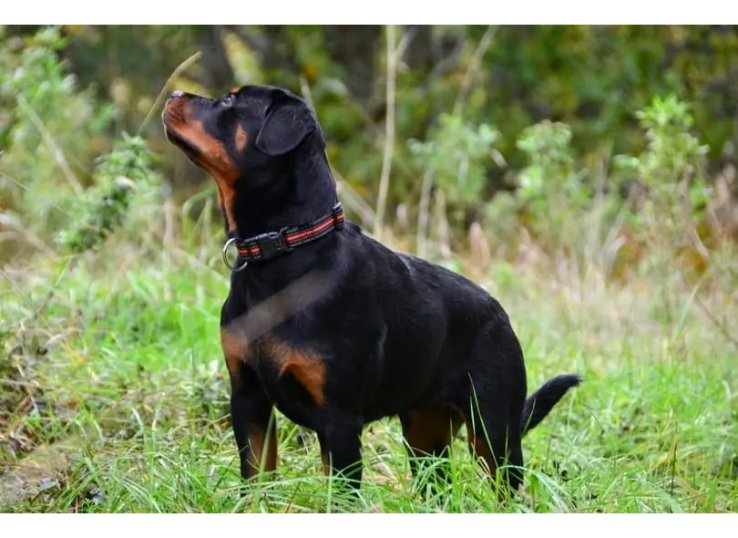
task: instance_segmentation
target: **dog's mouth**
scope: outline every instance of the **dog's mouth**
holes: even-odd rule
[[[189,157],[194,161],[200,160],[201,152],[196,145],[182,134],[182,128],[187,125],[187,121],[185,117],[181,106],[177,106],[177,101],[173,101],[170,97],[166,104],[162,116],[162,123],[165,135],[168,140],[179,148]]]
[[[179,134],[177,130],[163,121],[163,125],[166,138],[172,143],[178,147],[189,157],[194,160],[198,159],[201,153],[199,149],[190,141]]]

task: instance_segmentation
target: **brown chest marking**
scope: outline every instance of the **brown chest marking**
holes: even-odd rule
[[[325,405],[325,386],[326,370],[325,363],[319,355],[310,350],[296,348],[285,342],[270,338],[264,340],[260,345],[260,353],[269,357],[277,366],[280,377],[287,374],[292,375],[295,379],[310,395],[318,406]]]
[[[246,337],[238,331],[222,327],[221,330],[221,344],[229,373],[232,378],[237,378],[241,363],[247,362],[248,348],[248,343]]]
[[[324,361],[318,354],[311,350],[298,348],[286,342],[268,337],[261,340],[255,345],[256,349],[249,344],[249,340],[243,332],[232,326],[221,327],[221,343],[226,363],[232,379],[236,379],[242,364],[249,364],[253,368],[257,367],[254,361],[267,360],[276,366],[280,377],[289,374],[298,382],[319,406],[323,406],[326,400],[325,395],[325,389],[326,369]]]

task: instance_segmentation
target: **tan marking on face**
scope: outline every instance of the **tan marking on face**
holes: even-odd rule
[[[313,399],[317,405],[321,406],[325,405],[325,385],[326,369],[324,361],[316,354],[309,350],[295,348],[288,343],[272,339],[268,339],[261,343],[261,351],[277,364],[280,377],[286,374],[291,374]]]
[[[248,135],[244,128],[239,124],[237,127],[235,138],[235,146],[238,151],[242,153],[246,146],[248,139]]]
[[[231,94],[235,94],[239,92],[241,88],[239,87],[234,87],[230,89],[229,93]]]
[[[237,226],[234,211],[234,204],[236,196],[235,183],[241,174],[230,157],[224,143],[207,133],[201,121],[189,120],[191,107],[189,101],[181,98],[168,102],[165,112],[165,121],[167,125],[167,129],[171,129],[176,136],[186,141],[199,150],[199,155],[191,158],[194,162],[212,176],[218,185],[219,201],[226,217],[226,223],[229,232],[237,232]]]
[[[221,344],[229,373],[232,378],[237,378],[241,365],[246,362],[248,353],[248,343],[245,337],[237,331],[231,330],[224,327],[221,330]]]

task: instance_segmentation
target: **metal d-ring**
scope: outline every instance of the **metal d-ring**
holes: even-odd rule
[[[223,260],[226,266],[233,272],[239,272],[246,268],[248,264],[248,261],[244,261],[242,265],[236,267],[236,263],[238,259],[237,255],[236,259],[233,264],[229,263],[227,255],[227,252],[230,246],[237,241],[237,238],[233,237],[228,239],[223,248],[222,251]]]

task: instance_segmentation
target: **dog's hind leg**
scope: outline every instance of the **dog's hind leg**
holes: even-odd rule
[[[470,449],[474,455],[483,459],[493,479],[501,472],[502,481],[514,492],[522,482],[523,453],[522,455],[520,419],[525,402],[526,388],[525,370],[520,346],[509,324],[496,321],[484,328],[477,340],[470,363],[467,426]]]
[[[468,440],[471,452],[478,458],[482,458],[492,478],[497,479],[499,470],[502,483],[514,491],[522,484],[523,478],[522,468],[523,464],[523,458],[520,434],[517,430],[517,423],[508,427],[493,420],[485,420],[478,412],[476,419],[467,421]],[[499,494],[504,497],[503,491]]]
[[[422,474],[423,460],[429,456],[438,457],[448,457],[449,446],[464,420],[462,413],[457,408],[447,407],[439,407],[437,408],[428,408],[416,409],[400,415],[403,432],[410,458],[410,464],[413,475],[416,480]],[[447,462],[443,461],[434,469],[433,478],[437,481],[444,481],[447,477]]]
[[[325,425],[317,432],[321,448],[321,455],[325,473],[334,475],[346,481],[347,485],[354,490],[358,490],[360,486],[362,475],[361,448],[361,435],[363,424],[359,418],[348,414],[330,410],[326,414]]]

